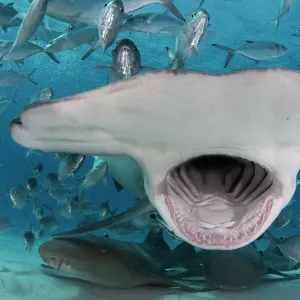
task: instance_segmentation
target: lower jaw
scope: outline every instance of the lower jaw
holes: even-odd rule
[[[165,201],[172,219],[185,240],[197,247],[205,249],[218,249],[227,250],[240,248],[250,243],[262,234],[261,230],[267,220],[274,203],[274,198],[268,197],[264,202],[260,209],[260,213],[253,216],[236,228],[232,229],[226,228],[208,229],[200,227],[195,222],[188,219],[178,217],[178,207],[175,201],[165,197]]]

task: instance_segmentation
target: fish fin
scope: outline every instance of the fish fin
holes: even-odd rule
[[[45,264],[41,264],[40,266],[46,269],[56,270],[54,268],[50,266]]]
[[[270,231],[271,230],[268,230],[265,232],[270,242],[270,244],[269,248],[266,249],[263,253],[264,257],[265,256],[274,250],[274,249],[278,247],[278,244],[279,240],[274,237]]]
[[[256,64],[259,64],[260,62],[260,60],[254,60]]]
[[[2,25],[1,27],[4,33],[8,32],[7,31],[7,26]]]
[[[36,85],[38,85],[31,77],[37,69],[36,67],[30,74],[27,74],[29,75],[25,78],[28,80],[33,84]]]
[[[45,204],[42,205],[49,211],[54,214],[55,214],[55,210],[52,209],[52,208]]]
[[[21,64],[24,65],[24,60],[22,59],[18,60],[16,62]]]
[[[206,31],[203,35],[203,40],[206,40],[210,38],[215,39],[219,40],[218,39],[219,37],[218,38],[218,33],[215,31]]]
[[[70,231],[58,233],[51,236],[67,236],[71,235],[91,232],[105,228],[107,228],[130,220],[145,213],[149,212],[153,210],[153,206],[149,200],[149,199],[146,198],[142,200],[135,206],[120,214],[116,216],[113,216],[104,220],[79,228]]]
[[[112,177],[114,185],[118,193],[119,192],[121,191],[125,188],[113,178]]]
[[[16,89],[14,93],[11,101],[16,104],[19,104],[15,101],[15,97],[19,89]]]
[[[286,278],[300,278],[300,275],[294,275],[286,274],[282,272],[275,270],[271,268],[269,268],[268,273],[268,274],[272,274],[280,276]]]
[[[166,26],[162,28],[156,33],[159,34],[163,34],[165,30],[166,31],[167,31],[174,37],[178,36],[179,32],[179,30],[177,26]]]
[[[169,47],[165,47],[166,50],[169,58],[170,60],[174,60],[176,55],[174,51],[170,48]]]
[[[213,44],[211,45],[223,51],[227,52],[227,56],[226,61],[224,67],[225,69],[228,66],[232,59],[236,51],[234,49],[221,45],[217,44]]]
[[[256,41],[250,40],[246,40],[245,42],[248,44],[253,43]]]
[[[11,3],[7,3],[6,6],[9,7],[13,7],[15,2],[9,2]]]
[[[179,19],[185,22],[186,21],[185,19],[175,5],[173,0],[163,0],[161,1],[160,2],[161,6],[162,5],[175,16]]]
[[[180,243],[177,247],[172,250],[172,254],[178,257],[182,257],[184,258],[188,257],[190,258],[197,254],[197,252],[195,250],[194,246],[191,245],[185,242]]]
[[[101,65],[97,66],[91,69],[94,70],[98,70],[98,69],[102,70],[111,71],[112,69],[112,67],[108,66],[104,66]]]
[[[193,52],[195,53],[198,58],[199,58],[200,54],[199,56],[199,48],[198,50],[197,46],[193,46],[195,47],[192,47]]]
[[[82,57],[81,60],[84,60],[90,56],[96,49],[93,47],[95,46],[91,47]]]
[[[54,54],[50,52],[46,52],[45,50],[45,52],[49,57],[50,59],[59,64],[60,63]]]
[[[159,249],[164,250],[170,251],[170,247],[169,246],[166,242],[163,237],[163,229],[160,229],[157,233],[157,230],[150,230],[145,240],[144,239],[144,244],[146,244],[152,247],[155,247]]]
[[[206,0],[201,0],[198,8],[201,8],[205,1]]]

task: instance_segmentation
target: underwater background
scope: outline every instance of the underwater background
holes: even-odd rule
[[[70,299],[165,299],[209,299],[252,299],[257,296],[266,299],[280,299],[284,296],[298,300],[300,289],[300,282],[291,282],[287,285],[274,283],[270,286],[241,293],[185,295],[184,294],[167,296],[168,292],[161,291],[153,293],[146,289],[139,292],[101,291],[96,287],[87,286],[80,282],[70,284],[39,274],[39,267],[42,262],[37,251],[39,244],[48,239],[52,233],[46,231],[41,239],[36,241],[31,251],[26,251],[23,235],[32,225],[38,229],[38,223],[34,214],[32,201],[22,210],[15,209],[9,195],[11,189],[19,185],[26,186],[26,181],[32,176],[33,166],[42,161],[44,170],[38,178],[39,188],[35,202],[57,209],[57,204],[47,192],[45,177],[47,173],[57,173],[59,160],[49,153],[28,153],[26,149],[15,143],[10,136],[9,122],[17,116],[30,101],[31,97],[42,88],[51,88],[54,92],[54,99],[76,94],[106,85],[108,72],[91,69],[97,65],[111,65],[111,51],[122,38],[129,38],[135,43],[141,53],[142,65],[161,70],[165,69],[169,61],[165,47],[174,48],[174,38],[168,35],[120,32],[116,42],[103,54],[99,49],[83,62],[81,58],[91,46],[85,45],[55,54],[60,63],[56,64],[43,52],[27,58],[18,68],[14,62],[5,62],[1,70],[12,70],[27,75],[36,68],[32,78],[38,83],[37,87],[26,79],[16,86],[0,88],[2,92],[10,99],[17,88],[15,100],[0,116],[0,217],[9,219],[9,230],[0,231],[0,296],[4,299],[55,299],[59,300]],[[219,74],[239,70],[280,67],[298,70],[300,65],[300,38],[292,35],[299,33],[300,27],[299,13],[300,9],[300,1],[294,0],[291,5],[289,13],[282,17],[277,31],[273,21],[278,17],[281,0],[248,1],[244,0],[205,0],[202,6],[210,15],[209,34],[199,44],[199,56],[192,55],[185,68],[215,73]],[[272,41],[284,45],[288,51],[280,57],[258,63],[236,54],[229,65],[224,69],[226,53],[210,45],[214,43],[236,49],[248,41]],[[108,200],[112,209],[121,212],[134,205],[134,196],[125,190],[117,192],[112,177],[108,174],[107,186],[101,182],[85,191],[86,195],[95,207]],[[286,237],[300,232],[300,224],[299,189],[294,195],[295,207],[286,209],[291,214],[290,219],[297,225],[280,228],[271,227],[274,236]],[[199,7],[199,0],[174,0],[176,6],[185,17]],[[87,157],[84,165],[75,176],[63,181],[70,186],[81,184],[77,179],[86,174],[93,164],[93,157]],[[84,216],[77,216],[68,221],[58,213],[59,231],[72,230]],[[110,237],[127,241],[142,242],[148,230],[130,235],[120,236],[110,234]],[[18,26],[0,33],[0,40],[14,40],[17,34]],[[151,5],[133,13],[152,12],[163,13],[166,9],[160,5]],[[26,11],[30,4],[24,0],[14,1],[14,8],[20,11]],[[47,23],[52,27],[63,29],[66,25],[50,18]],[[165,238],[173,249],[179,242],[165,232]],[[33,41],[44,48],[47,43],[40,41]],[[106,229],[96,232],[101,236],[107,234]]]

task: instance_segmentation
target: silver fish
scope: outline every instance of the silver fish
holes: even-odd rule
[[[11,189],[9,195],[10,193],[10,198],[13,203],[14,207],[20,210],[24,208],[28,203],[29,197],[28,199],[28,194],[26,190],[23,186],[19,185]]]
[[[228,47],[216,44],[211,45],[215,47],[228,53],[224,67],[225,68],[228,66],[232,59],[235,54],[239,54],[243,56],[253,60],[257,63],[261,61],[277,58],[285,54],[288,50],[284,45],[269,41],[245,41],[247,42],[236,50]]]
[[[12,71],[0,71],[0,86],[11,86],[18,85],[21,81],[26,80],[30,81],[32,84],[37,85],[37,84],[31,77],[33,74],[37,69],[35,69],[27,76],[25,76],[19,73]]]
[[[44,52],[51,58],[54,62],[59,63],[58,59],[53,55],[55,54],[45,52],[44,49],[41,47],[37,45],[30,42],[25,42],[21,47],[17,47],[12,49],[13,45],[14,42],[9,40],[0,40],[0,56],[2,60],[7,61],[18,61],[22,63],[23,63],[23,59],[39,53]]]
[[[35,240],[35,234],[34,234],[32,226],[30,226],[32,227],[28,230],[24,232],[23,237],[24,240],[26,245],[26,251],[31,251],[32,247],[34,246]]]
[[[57,220],[53,214],[52,216],[48,216],[42,217],[39,221],[41,227],[51,232],[53,232],[58,228],[59,224]]]
[[[8,100],[4,97],[0,97],[0,114],[4,112],[9,106],[12,103],[18,104],[17,103],[14,98],[15,98],[15,96],[18,90],[16,90],[13,96],[12,100]]]
[[[112,0],[104,5],[104,7],[101,11],[99,15],[98,22],[98,35],[99,41],[95,44],[94,49],[95,49],[101,46],[103,50],[103,53],[105,53],[106,49],[112,45],[116,38],[121,28],[125,15],[123,2],[120,0]]]
[[[14,3],[15,2],[10,2],[12,3],[5,4],[1,3],[0,6],[0,25],[4,32],[6,32],[8,27],[16,27],[21,25],[22,21],[22,19],[17,18],[13,19],[18,13],[18,11],[13,7]]]
[[[85,155],[73,154],[66,154],[60,161],[58,171],[59,179],[62,180],[63,180],[73,175],[80,169],[83,164],[85,160]]]
[[[76,26],[81,22],[83,22],[89,19],[97,19],[100,11],[102,10],[104,6],[107,2],[107,0],[89,0],[88,2],[85,0],[61,0],[59,1],[49,1],[47,7],[46,14],[50,17],[58,20],[63,22],[72,24]],[[174,15],[185,22],[185,19],[175,5],[173,0],[123,0],[125,14],[138,10],[146,6],[153,4],[158,4],[162,5],[167,9]],[[29,0],[30,4],[33,0]]]
[[[41,23],[46,12],[47,4],[48,0],[34,0],[31,4],[23,20],[18,32],[17,37],[13,45],[13,49],[21,46],[26,42],[29,40],[36,30]]]
[[[77,27],[73,28],[62,34],[53,40],[49,42],[45,49],[46,52],[59,52],[67,50],[71,50],[75,48],[84,44],[89,44],[96,40],[98,31],[96,27],[92,26],[88,26],[84,27]]]
[[[0,217],[0,233],[6,232],[12,229],[13,226],[8,218],[1,216]]]
[[[124,39],[119,42],[117,46],[112,52],[112,67],[104,66],[97,66],[93,68],[94,70],[99,69],[106,70],[109,72],[108,83],[113,82],[117,80],[124,79],[128,78],[139,73],[142,67],[141,64],[141,56],[139,51],[135,44],[131,40],[127,39]]]
[[[171,35],[175,37],[178,35],[184,24],[184,22],[178,19],[164,13],[143,13],[127,17],[124,21],[122,28],[122,31],[132,31],[143,32],[149,34],[167,34]]]
[[[30,103],[28,104],[32,104],[38,102],[46,102],[51,100],[54,94],[53,89],[51,88],[42,88],[30,98]]]
[[[293,0],[281,0],[280,3],[280,8],[278,17],[271,23],[274,23],[276,27],[276,33],[278,30],[279,24],[283,16],[289,13],[290,8],[292,1]]]
[[[200,8],[193,11],[188,18],[185,23],[176,39],[175,50],[167,49],[170,58],[170,62],[167,68],[170,69],[184,69],[187,62],[194,52],[199,56],[198,50],[198,46],[205,34],[207,30],[209,23],[210,17],[208,13],[205,9]]]

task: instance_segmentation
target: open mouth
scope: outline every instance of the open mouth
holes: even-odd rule
[[[262,166],[254,162],[241,158],[217,155],[210,155],[192,159],[172,169],[167,175],[165,181],[165,201],[172,219],[180,236],[199,247],[209,249],[233,249],[241,247],[251,242],[264,232],[273,220],[269,218],[271,210],[274,204],[281,205],[279,199],[273,195],[274,179],[271,172]]]

